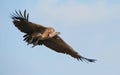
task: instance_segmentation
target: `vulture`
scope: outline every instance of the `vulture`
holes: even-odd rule
[[[42,25],[37,24],[29,21],[29,14],[28,12],[27,14],[25,9],[23,13],[19,10],[19,11],[14,10],[16,11],[11,14],[12,21],[13,19],[13,23],[15,26],[16,27],[22,32],[26,34],[23,36],[25,43],[26,41],[28,45],[30,44],[34,45],[31,47],[34,47],[38,45],[43,45],[59,53],[62,53],[67,54],[78,60],[90,62],[94,62],[95,60],[96,59],[92,59],[86,58],[82,56],[77,52],[69,45],[59,36],[60,32],[56,32],[54,28],[50,27],[46,27]]]

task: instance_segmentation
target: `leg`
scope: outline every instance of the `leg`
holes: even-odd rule
[[[28,42],[27,46],[28,45],[33,41],[33,36]]]

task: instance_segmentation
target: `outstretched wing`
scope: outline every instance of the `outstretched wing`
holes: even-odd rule
[[[96,60],[94,59],[89,59],[84,57],[80,55],[70,46],[63,40],[57,35],[54,37],[49,39],[43,40],[39,40],[38,45],[44,45],[49,48],[57,52],[67,54],[77,59],[78,60],[82,60],[80,61],[86,60],[90,62],[94,62]],[[27,35],[23,38],[25,38],[24,41],[29,42],[31,39],[31,35]],[[34,39],[31,43],[31,44],[35,45],[34,44],[38,38],[36,39]]]
[[[63,40],[58,36],[58,35],[50,39],[48,39],[44,41],[43,42],[44,45],[51,49],[52,49],[57,52],[67,54],[77,59],[83,61],[81,60],[86,60],[90,62],[94,62],[96,60],[94,59],[89,59],[84,57],[80,55],[70,46]]]
[[[22,14],[20,10],[18,11],[20,12],[14,11],[16,12],[12,14],[11,17],[13,20],[14,25],[22,32],[26,33],[30,33],[30,34],[34,32],[38,32],[41,33],[47,28],[41,25],[36,24],[31,22],[30,23],[28,19],[29,17],[29,12],[27,15],[26,10],[25,10],[23,14]]]

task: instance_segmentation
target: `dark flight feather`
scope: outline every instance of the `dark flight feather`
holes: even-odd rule
[[[34,37],[33,34],[34,33],[41,34],[45,33],[44,32],[47,28],[48,27],[44,27],[44,26],[33,23],[28,20],[29,16],[30,15],[26,13],[26,9],[22,15],[22,13],[19,9],[19,11],[18,13],[15,9],[15,13],[13,13],[11,17],[13,20],[14,25],[20,30],[20,31],[25,33],[24,37],[23,35],[24,41],[25,41],[29,44],[33,44],[33,47],[37,45],[44,45],[49,48],[57,52],[66,54],[70,55],[78,60],[84,61],[83,60],[87,61],[86,60],[90,62],[94,62],[96,60],[94,59],[89,59],[84,57],[80,55],[70,46],[58,35],[57,35],[52,38],[47,39],[43,40],[38,40],[39,38],[40,37],[36,38],[31,38]],[[36,45],[36,43],[37,39],[38,41]]]

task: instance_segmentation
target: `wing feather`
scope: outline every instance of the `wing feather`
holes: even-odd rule
[[[47,28],[41,25],[36,24],[28,21],[29,15],[30,14],[26,14],[26,9],[22,15],[22,13],[19,9],[19,11],[18,13],[15,9],[15,13],[13,13],[11,18],[13,19],[13,22],[16,27],[22,32],[27,33],[40,32],[41,33]]]
[[[53,50],[57,52],[67,54],[77,59],[83,61],[81,60],[86,60],[90,62],[94,62],[96,60],[94,59],[89,59],[84,57],[80,55],[70,46],[63,40],[62,40],[58,35],[50,39],[48,39],[44,41],[43,42],[44,45]]]
[[[77,59],[77,60],[81,60],[81,61],[85,60],[86,61],[93,62],[96,60],[94,59],[89,59],[84,57],[80,55],[70,46],[63,40],[62,41],[62,37],[61,39],[58,35],[54,37],[49,39],[43,40],[39,40],[38,45],[44,45],[49,48],[57,52],[67,54]],[[27,34],[28,35],[24,35],[24,42],[25,40],[28,44],[33,44],[33,48],[34,46],[34,44],[38,38],[33,40],[31,43],[28,42],[31,40],[31,35]]]
[[[20,10],[19,9],[20,16],[23,17],[24,17],[22,14]]]

